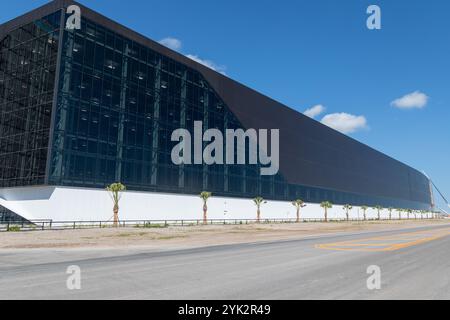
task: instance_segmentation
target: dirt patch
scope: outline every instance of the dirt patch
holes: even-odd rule
[[[435,225],[450,225],[450,220],[418,220],[416,221],[386,221],[325,223],[273,224],[200,226],[158,228],[111,228],[53,231],[20,232],[12,233],[0,233],[0,249],[64,248],[95,248],[99,247],[120,248],[131,248],[136,247],[158,249],[183,248],[210,245],[217,245],[266,241],[297,239],[309,236],[337,233],[385,230],[395,230],[406,228]]]

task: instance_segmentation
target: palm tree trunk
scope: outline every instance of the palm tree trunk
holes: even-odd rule
[[[207,223],[207,204],[205,203],[203,207],[203,224],[206,225]]]
[[[346,215],[346,220],[349,221],[349,214],[347,210]]]
[[[296,222],[299,223],[300,221],[300,210],[301,209],[297,208],[297,218]]]
[[[257,223],[260,223],[260,209],[258,206],[257,211]]]
[[[114,224],[113,222],[114,227],[118,227],[119,220],[118,211],[119,213],[119,208],[118,204],[115,204],[113,210],[114,216],[113,221],[114,219]]]
[[[327,208],[325,208],[325,222],[328,222]]]

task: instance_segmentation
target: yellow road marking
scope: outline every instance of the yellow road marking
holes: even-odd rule
[[[324,244],[318,244],[314,247],[321,249],[340,251],[351,251],[374,252],[394,251],[413,246],[436,240],[450,235],[450,229],[445,229],[429,230],[404,233],[382,237],[377,237],[353,240],[332,243]],[[387,241],[395,241],[392,243]],[[379,248],[371,248],[373,247],[381,247]]]
[[[344,243],[333,243],[329,244],[325,244],[328,246],[343,246],[348,247],[346,246],[352,247],[369,246],[388,246],[393,244],[391,243],[348,243],[350,244]]]

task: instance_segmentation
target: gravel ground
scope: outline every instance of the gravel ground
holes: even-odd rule
[[[296,239],[317,235],[338,233],[371,231],[408,228],[433,225],[449,224],[449,220],[419,220],[415,221],[388,221],[323,223],[277,224],[259,224],[232,226],[202,226],[155,228],[111,228],[95,229],[48,231],[16,232],[8,232],[0,233],[0,250],[51,248],[116,248],[120,249],[133,248],[160,249],[172,249],[253,242]]]

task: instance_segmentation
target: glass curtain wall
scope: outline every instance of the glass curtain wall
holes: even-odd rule
[[[45,184],[46,166],[54,89],[59,37],[60,12],[53,14],[16,29],[4,36],[0,40],[0,187],[9,187]]]
[[[87,20],[82,20],[82,30],[64,31],[61,70],[50,175],[50,184],[90,187],[101,187],[119,180],[132,190],[171,192],[194,194],[207,189],[218,195],[250,196],[263,195],[273,196],[277,182],[280,190],[284,185],[280,177],[260,178],[258,166],[222,165],[207,166],[197,165],[175,166],[171,160],[171,152],[176,143],[171,141],[171,134],[175,129],[184,128],[193,133],[194,121],[202,121],[204,129],[217,128],[223,132],[228,128],[237,129],[242,127],[220,98],[198,72]]]
[[[212,191],[214,195],[251,198],[258,196],[274,200],[291,200],[299,198],[309,202],[331,201],[336,204],[376,205],[424,208],[425,204],[406,201],[361,195],[327,189],[294,185],[288,185],[280,174],[273,177],[260,177],[258,165],[189,165],[175,166],[171,160],[171,151],[176,143],[171,141],[172,130],[184,128],[193,133],[194,121],[202,121],[204,129],[215,128],[222,130],[244,128],[200,73],[91,21],[82,19],[81,30],[64,31],[61,65],[49,180],[49,184],[98,188],[103,188],[110,183],[120,181],[131,190],[197,194],[203,190]]]
[[[288,185],[280,174],[273,177],[260,177],[258,165],[189,165],[177,166],[171,163],[171,151],[175,144],[169,140],[174,129],[184,128],[193,133],[194,121],[202,121],[204,129],[217,128],[223,132],[227,129],[244,129],[222,100],[199,73],[144,46],[88,20],[82,20],[82,30],[64,31],[56,110],[52,116],[59,38],[60,11],[14,30],[0,39],[0,187],[43,185],[48,181],[51,185],[61,185],[100,188],[119,180],[131,190],[197,194],[203,190],[211,191],[217,196],[226,196],[251,198],[258,196],[274,200],[291,200],[299,198],[309,202],[331,201],[336,204],[378,205],[424,209],[428,205],[411,201],[369,196],[308,186]],[[49,176],[46,175],[49,140],[51,147]],[[52,117],[54,122],[54,135],[49,139]]]

